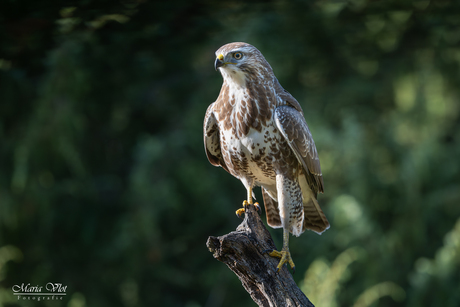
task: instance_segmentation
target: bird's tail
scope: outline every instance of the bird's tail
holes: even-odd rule
[[[302,231],[303,233],[307,228],[319,234],[321,234],[330,227],[330,225],[325,215],[319,205],[317,200],[315,196],[311,193],[310,197],[304,198],[303,209],[304,207],[304,219]]]
[[[282,224],[281,219],[279,213],[278,202],[273,199],[264,188],[262,188],[262,192],[264,205],[266,213],[267,223],[270,226],[274,228],[278,228],[282,227]]]

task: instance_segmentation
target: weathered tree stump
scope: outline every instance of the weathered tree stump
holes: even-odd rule
[[[274,243],[269,232],[264,225],[254,206],[251,205],[246,207],[246,211],[244,221],[239,225],[235,231],[220,237],[209,237],[207,243],[208,248],[216,259],[224,263],[236,274],[251,297],[259,306],[314,306],[297,286],[286,266],[281,269],[279,273],[275,271],[280,259],[271,257],[263,251],[276,249]]]

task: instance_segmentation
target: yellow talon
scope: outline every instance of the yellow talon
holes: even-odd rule
[[[241,208],[237,210],[236,209],[236,214],[239,218],[243,218],[242,217],[245,212],[245,207],[248,206],[249,202],[248,204],[248,201],[245,200],[243,203],[243,208]]]
[[[268,254],[273,257],[281,258],[281,259],[277,267],[277,272],[279,272],[280,271],[282,266],[286,263],[289,263],[290,266],[294,273],[295,273],[295,265],[293,261],[289,251],[288,250],[284,250],[278,251],[274,250]]]
[[[245,208],[250,204],[249,202],[245,200],[243,203],[243,208],[236,210],[236,214],[239,218],[243,218],[242,217],[245,212]],[[261,210],[260,206],[257,202],[253,204],[255,207],[257,212],[260,212]]]
[[[268,254],[273,257],[282,258],[277,266],[277,271],[278,273],[281,269],[281,268],[285,263],[289,263],[290,266],[293,271],[294,274],[295,272],[295,265],[290,254],[288,245],[289,239],[289,232],[287,228],[283,228],[283,248],[279,251],[273,250]],[[264,251],[268,253],[268,250]]]
[[[243,208],[239,208],[241,209],[236,210],[236,214],[239,218],[243,218],[242,217],[245,212],[245,209]]]

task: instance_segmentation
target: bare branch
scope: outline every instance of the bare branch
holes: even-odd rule
[[[268,254],[263,251],[272,250],[276,248],[269,232],[264,225],[254,206],[251,205],[246,207],[246,211],[244,221],[238,226],[236,230],[226,235],[218,237],[209,237],[207,243],[208,248],[216,259],[226,264],[238,277],[247,291],[255,302],[260,306],[302,306],[315,307],[297,286],[286,266],[277,274],[276,269],[279,259],[268,256]]]

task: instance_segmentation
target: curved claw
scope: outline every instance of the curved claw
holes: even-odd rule
[[[244,212],[245,214],[245,208],[249,205],[247,201],[245,200],[242,205],[243,205],[243,208],[240,208],[235,212],[238,217],[242,219],[243,217]]]
[[[245,209],[243,208],[239,208],[241,209],[236,210],[236,212],[235,212],[238,217],[242,219],[243,217],[244,212],[245,214]]]
[[[272,250],[269,254],[270,256],[280,258],[280,261],[277,267],[277,272],[279,272],[284,264],[289,263],[290,266],[293,271],[293,275],[295,272],[295,265],[293,261],[289,251],[287,250],[275,251],[277,250]]]

